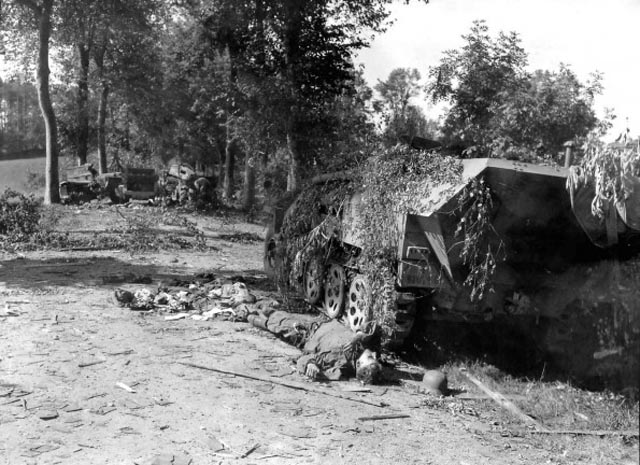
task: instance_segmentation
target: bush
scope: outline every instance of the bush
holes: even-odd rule
[[[10,242],[22,242],[30,240],[31,236],[38,231],[41,214],[41,201],[37,199],[32,195],[27,196],[23,194],[7,188],[0,197],[0,235],[4,236]]]

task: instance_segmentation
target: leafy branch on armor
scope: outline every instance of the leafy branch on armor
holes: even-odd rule
[[[380,147],[360,166],[351,179],[333,179],[320,184],[315,184],[302,191],[288,212],[281,229],[283,260],[277,273],[280,282],[292,287],[303,285],[306,267],[318,259],[323,263],[328,263],[330,258],[340,254],[350,278],[357,274],[361,275],[368,284],[372,317],[388,335],[395,321],[398,248],[401,235],[399,219],[404,214],[428,214],[462,184],[462,166],[460,160],[436,153],[420,152],[399,145],[389,148]],[[480,300],[488,287],[498,257],[502,252],[502,246],[492,248],[489,239],[493,232],[489,221],[493,206],[489,188],[481,182],[474,181],[468,185],[457,207],[449,213],[460,219],[458,234],[462,235],[461,257],[468,270],[464,285],[471,287],[471,300]],[[346,199],[356,192],[362,195],[354,225],[359,248],[346,247],[342,241],[345,230],[343,211]],[[350,256],[345,259],[345,249]]]

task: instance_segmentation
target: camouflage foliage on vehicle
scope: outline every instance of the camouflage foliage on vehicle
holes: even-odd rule
[[[364,194],[359,209],[359,219],[356,226],[362,247],[353,263],[355,269],[365,276],[370,285],[373,317],[389,334],[392,330],[395,311],[398,243],[401,237],[398,220],[400,213],[425,214],[440,200],[447,197],[451,188],[462,183],[462,167],[459,160],[436,153],[421,152],[399,145],[391,148],[381,148],[370,156],[353,174],[349,180],[335,180],[309,186],[301,193],[288,212],[281,230],[284,258],[279,275],[279,281],[290,286],[299,286],[303,280],[304,266],[317,256],[329,257],[333,252],[332,247],[339,244],[343,228],[341,219],[345,201],[356,191]],[[488,219],[491,212],[491,194],[488,188],[479,184],[469,184],[457,206],[461,219],[459,232],[465,245],[461,252],[470,272],[464,284],[472,287],[472,295],[479,300],[488,287],[499,251],[488,248],[485,238],[493,233]],[[327,216],[321,219],[320,212]]]

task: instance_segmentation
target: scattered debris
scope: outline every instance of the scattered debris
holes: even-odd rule
[[[112,405],[105,405],[95,409],[91,409],[90,412],[96,414],[101,415],[103,416],[116,410],[116,407]]]
[[[125,398],[118,401],[118,406],[132,410],[136,410],[145,408],[151,406],[150,402],[148,405],[141,404],[135,400],[130,398]]]
[[[309,426],[304,425],[300,426],[292,425],[286,425],[278,430],[278,433],[286,436],[301,439],[309,439],[316,438],[318,434],[316,428]]]
[[[240,454],[239,458],[245,458],[255,451],[256,450],[257,450],[260,445],[260,444],[257,443],[252,446],[249,447],[244,453]]]
[[[165,321],[173,321],[183,319],[190,315],[186,313],[179,313],[177,314],[176,314],[165,316]]]
[[[120,288],[115,290],[115,298],[120,306],[141,311],[163,311],[175,314],[165,316],[166,321],[178,320],[189,317],[197,321],[207,321],[221,316],[234,321],[245,321],[248,314],[271,307],[276,307],[280,304],[274,299],[266,299],[258,303],[256,296],[250,293],[243,281],[226,282],[210,274],[196,276],[194,281],[181,281],[175,280],[167,285],[162,285],[156,289],[144,288],[132,291]]]
[[[236,317],[237,313],[231,308],[214,308],[199,315],[192,315],[192,319],[200,321],[206,321],[212,319],[214,316],[225,313],[229,313]]]
[[[12,399],[0,403],[0,406],[7,405],[23,401],[23,405],[26,401],[22,398],[33,393],[31,392],[20,389],[15,390],[15,387],[7,396],[5,393],[4,397],[9,397]]]
[[[98,447],[91,445],[82,443],[78,443],[78,446],[84,448],[88,448],[95,449]]]
[[[135,393],[136,391],[132,388],[126,384],[121,382],[117,382],[116,385],[118,387],[130,393]]]
[[[366,387],[358,385],[348,385],[346,386],[342,386],[340,387],[342,391],[346,392],[361,393],[369,393],[373,391],[368,387]]]
[[[225,450],[225,446],[214,436],[211,436],[205,441],[207,446],[214,452]]]
[[[178,454],[171,454],[162,454],[154,457],[150,463],[150,465],[188,465],[192,464],[192,459],[186,455]]]
[[[133,435],[140,435],[141,433],[129,426],[124,426],[126,427],[122,427],[119,429],[120,433],[124,434]]]
[[[406,414],[385,414],[383,415],[374,415],[370,416],[358,417],[358,421],[373,421],[384,420],[395,419],[410,418],[410,415]]]
[[[14,309],[10,309],[8,305],[5,305],[4,309],[0,311],[0,318],[3,317],[16,317],[21,315],[22,314],[18,311]]]
[[[76,404],[72,404],[65,406],[63,409],[64,412],[69,413],[70,413],[83,410],[84,409],[80,406]]]
[[[159,398],[154,397],[152,398],[157,405],[162,406],[167,406],[172,404],[174,403],[161,397]]]
[[[104,363],[107,361],[105,360],[92,360],[94,361],[80,362],[78,365],[78,367],[82,368],[91,366],[99,364]]]
[[[134,351],[131,349],[126,349],[126,350],[115,352],[105,352],[106,355],[116,356],[119,355],[129,355],[133,353]]]
[[[50,420],[54,419],[58,417],[58,412],[54,410],[43,410],[39,412],[38,412],[37,416],[41,419],[47,421],[45,420]]]
[[[563,435],[579,435],[602,436],[612,436],[635,437],[639,437],[640,433],[637,431],[601,431],[567,430],[550,430],[543,429],[535,431],[530,431],[531,434]]]
[[[53,444],[43,444],[35,446],[29,448],[28,452],[24,455],[28,456],[33,457],[40,455],[44,453],[53,451],[59,449],[61,445]]]
[[[15,389],[14,385],[7,390],[3,391],[0,391],[0,397],[6,397],[11,395]]]

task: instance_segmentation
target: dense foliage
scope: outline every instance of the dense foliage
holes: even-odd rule
[[[18,242],[27,240],[31,235],[37,231],[40,218],[41,206],[41,202],[32,196],[26,196],[20,193],[7,189],[0,196],[0,234],[5,240]]]

